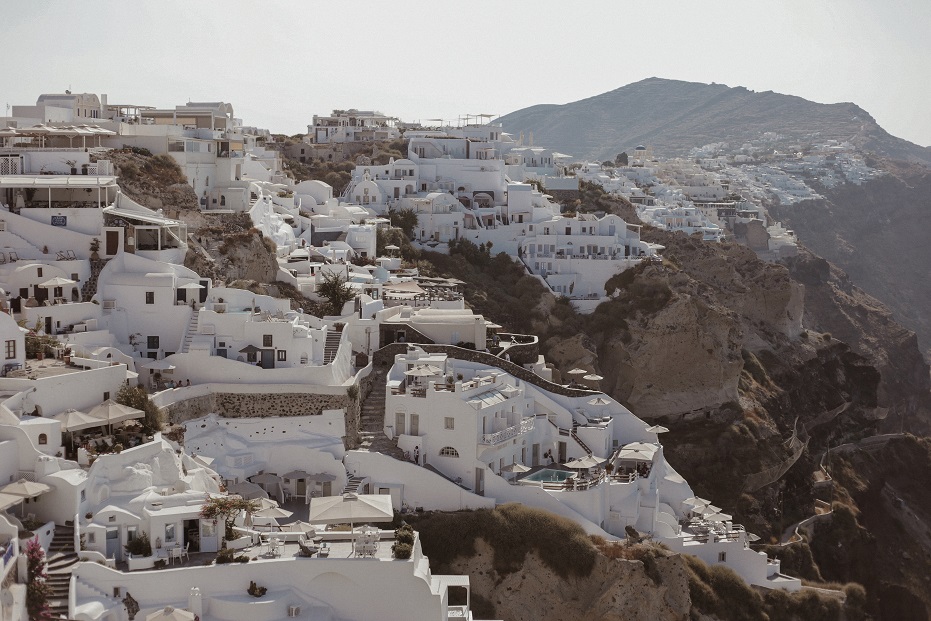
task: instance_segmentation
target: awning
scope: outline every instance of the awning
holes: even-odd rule
[[[177,226],[181,223],[176,220],[169,219],[154,213],[148,213],[127,209],[110,206],[103,209],[105,214],[127,218],[147,223],[165,226]]]
[[[54,189],[60,188],[67,189],[76,188],[80,189],[93,188],[118,188],[116,177],[110,176],[62,175],[5,175],[0,177],[0,188],[21,188]]]

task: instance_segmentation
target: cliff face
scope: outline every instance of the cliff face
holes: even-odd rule
[[[588,619],[592,621],[638,621],[644,619],[663,621],[679,621],[688,618],[691,605],[684,559],[678,555],[656,559],[654,578],[648,575],[643,562],[597,556],[592,573],[585,578],[559,576],[533,552],[528,554],[519,572],[499,575],[488,560],[495,554],[488,544],[480,540],[476,544],[476,556],[456,559],[451,566],[453,573],[469,575],[472,592],[493,606],[496,617],[510,621],[563,621],[569,619]]]

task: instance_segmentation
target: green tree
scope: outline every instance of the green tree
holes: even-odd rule
[[[626,152],[622,152],[616,156],[615,161],[616,166],[627,166],[629,162],[628,154]]]
[[[397,211],[390,211],[389,216],[392,226],[399,227],[409,239],[413,239],[414,235],[414,230],[418,223],[418,217],[416,212],[412,209],[402,209]]]
[[[341,315],[344,305],[355,298],[355,292],[346,284],[347,280],[340,274],[333,272],[323,274],[323,281],[317,288],[317,293],[326,300],[323,311],[325,315]]]
[[[160,431],[162,427],[157,406],[153,402],[149,400],[148,395],[142,386],[132,386],[124,385],[117,394],[115,400],[119,404],[141,410],[145,413],[143,421],[143,428],[149,433]]]
[[[236,516],[242,511],[253,512],[258,509],[258,501],[248,500],[236,495],[228,496],[213,496],[203,503],[200,514],[201,519],[223,521],[225,526],[224,539],[228,541],[237,538],[233,529]]]

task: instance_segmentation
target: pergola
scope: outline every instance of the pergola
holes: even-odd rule
[[[53,189],[57,194],[69,190],[84,190],[88,193],[93,193],[96,189],[96,201],[98,209],[110,204],[109,192],[114,190],[114,197],[119,189],[115,176],[34,175],[2,175],[0,179],[0,190],[34,190],[34,194],[47,198],[47,207],[51,208],[53,199],[52,195]],[[71,203],[88,202],[75,200],[72,193]],[[38,207],[41,205],[30,205],[30,207]]]

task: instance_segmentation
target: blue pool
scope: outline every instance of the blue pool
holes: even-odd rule
[[[542,469],[521,479],[521,481],[543,482],[554,483],[563,483],[569,478],[575,475],[575,472],[569,471],[550,469]]]

